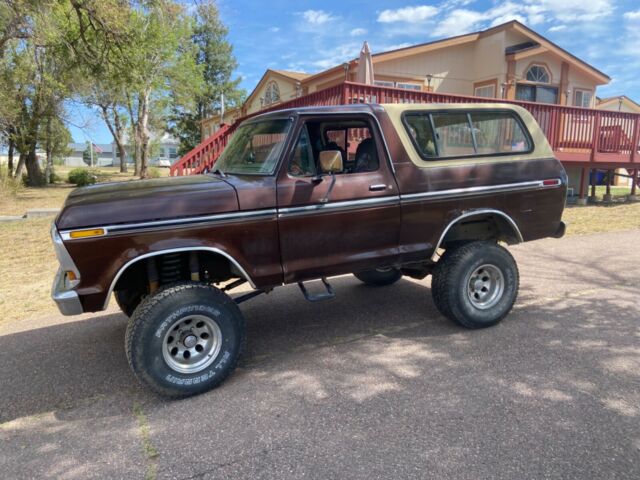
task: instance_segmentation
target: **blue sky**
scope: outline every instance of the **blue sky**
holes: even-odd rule
[[[364,40],[368,41],[374,53],[478,30],[514,19],[518,20],[612,77],[610,85],[598,88],[598,96],[625,94],[640,103],[640,2],[636,0],[522,0],[518,1],[466,0],[447,0],[436,2],[418,2],[385,0],[354,1],[218,0],[221,15],[229,30],[229,37],[239,64],[237,75],[242,78],[242,86],[249,93],[267,68],[316,72],[356,57]],[[69,113],[85,128],[70,127],[75,141],[84,141],[90,138],[97,143],[111,143],[111,136],[97,117],[84,109],[76,108]]]

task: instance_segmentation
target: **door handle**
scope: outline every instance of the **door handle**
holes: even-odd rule
[[[375,185],[370,185],[369,188],[370,191],[381,191],[386,189],[387,188],[386,184],[373,184]]]

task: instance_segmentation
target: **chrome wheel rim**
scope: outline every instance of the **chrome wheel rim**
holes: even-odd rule
[[[488,309],[496,305],[503,296],[505,283],[503,274],[499,268],[490,264],[485,264],[471,271],[467,284],[467,297],[474,307],[483,310]]]
[[[201,315],[191,315],[182,318],[175,322],[168,330],[163,340],[162,351],[164,359],[168,366],[176,372],[187,374],[197,373],[208,367],[215,359],[220,351],[222,343],[222,334],[217,322],[211,318]]]

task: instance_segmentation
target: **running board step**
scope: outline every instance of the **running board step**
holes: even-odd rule
[[[308,291],[303,282],[298,282],[299,287],[306,300],[312,302],[316,302],[331,299],[335,297],[335,294],[333,289],[324,276],[321,280],[326,289],[326,293],[312,294]]]

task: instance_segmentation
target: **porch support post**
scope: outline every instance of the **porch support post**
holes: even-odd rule
[[[638,174],[639,170],[635,169],[637,170],[629,171],[632,181],[632,185],[630,195],[628,196],[628,200],[633,201],[637,200],[636,191],[637,184],[639,180]]]
[[[591,169],[590,179],[591,187],[591,193],[589,199],[593,202],[597,201],[596,200],[596,192],[597,174],[597,170],[595,169]]]
[[[611,183],[613,179],[613,176],[614,170],[609,169],[608,171],[607,169],[606,184],[606,192],[604,196],[603,197],[603,201],[606,202],[611,202],[612,198],[611,191]]]
[[[587,167],[582,167],[581,169],[579,189],[579,195],[577,201],[576,199],[576,204],[581,205],[587,205],[586,190],[588,184]]]
[[[516,59],[508,59],[507,62],[506,89],[505,98],[511,100],[515,100],[516,96]]]
[[[560,105],[569,105],[570,99],[567,92],[568,90],[568,80],[569,68],[570,68],[568,63],[563,61],[561,65],[560,88],[560,94],[558,100]]]

